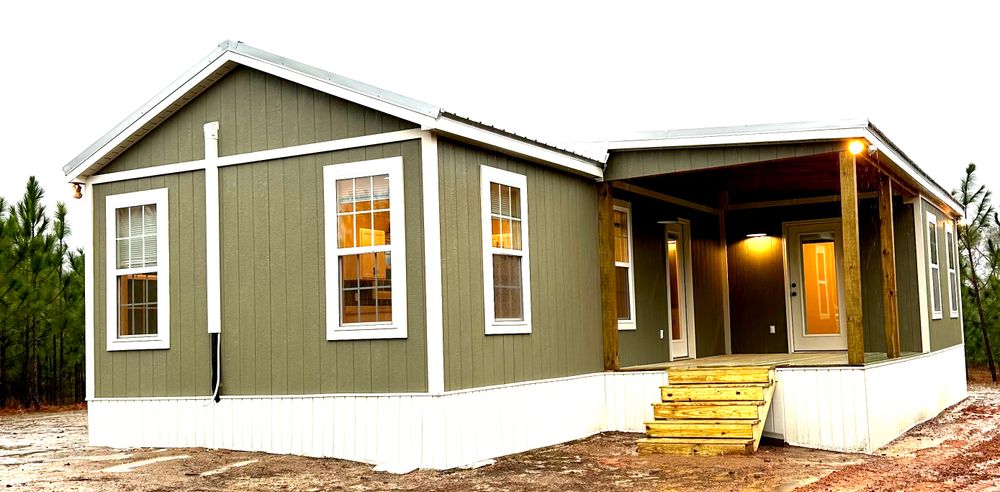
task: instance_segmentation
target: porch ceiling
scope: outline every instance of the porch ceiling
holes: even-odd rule
[[[726,191],[729,195],[729,203],[733,205],[743,203],[837,195],[840,193],[838,158],[838,153],[822,154],[713,168],[629,179],[625,181],[631,184],[712,207],[717,207],[720,193]],[[858,170],[858,182],[859,192],[870,192],[876,190],[878,170],[873,166],[859,161]]]

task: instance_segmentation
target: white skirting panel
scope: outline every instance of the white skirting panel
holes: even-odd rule
[[[444,393],[440,395],[326,395],[283,397],[224,397],[217,405],[204,398],[95,399],[89,403],[90,443],[116,447],[207,447],[339,458],[398,467],[449,468],[585,437],[606,430],[644,431],[644,420],[651,418],[651,404],[659,400],[658,388],[667,379],[664,372],[638,372],[630,373],[605,373]]]
[[[964,399],[967,393],[965,374],[964,347],[960,345],[935,352],[862,367],[780,368],[776,371],[777,389],[765,430],[766,436],[782,438],[791,445],[827,450],[857,452],[874,452],[914,426],[937,415],[946,408]]]

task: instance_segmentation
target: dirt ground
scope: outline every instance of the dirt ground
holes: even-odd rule
[[[606,433],[578,441],[497,459],[495,464],[471,470],[430,471],[422,470],[402,475],[373,472],[371,466],[340,460],[204,449],[114,449],[86,446],[86,411],[35,413],[0,416],[0,490],[317,490],[369,491],[378,490],[503,491],[569,490],[858,490],[1000,490],[1000,387],[984,384],[984,373],[973,371],[969,398],[933,420],[915,428],[874,455],[845,454],[803,449],[765,441],[754,456],[704,457],[637,456],[635,444],[638,434]]]

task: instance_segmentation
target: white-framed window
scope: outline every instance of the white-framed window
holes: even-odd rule
[[[106,219],[107,351],[162,349],[168,349],[170,341],[169,296],[169,257],[168,190],[164,188],[145,191],[106,196]]]
[[[616,200],[613,206],[614,246],[616,279],[616,300],[618,324],[618,330],[636,330],[635,316],[634,281],[632,234],[631,212],[630,203]]]
[[[930,274],[930,280],[929,284],[933,319],[942,319],[943,315],[941,286],[940,263],[939,253],[940,249],[937,226],[937,216],[930,212],[927,212],[927,231],[928,259]]]
[[[957,271],[958,267],[957,262],[957,253],[954,230],[952,222],[945,222],[945,236],[946,260],[949,298],[950,318],[959,318],[960,296],[960,285]]]
[[[485,331],[486,335],[499,334],[531,334],[530,279],[528,237],[528,226],[527,181],[525,176],[483,165],[480,169],[482,206]]]
[[[403,166],[402,157],[390,158],[324,166],[325,270],[327,340],[407,338],[406,280]]]

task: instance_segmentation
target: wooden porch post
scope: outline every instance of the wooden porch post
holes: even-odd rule
[[[844,282],[848,351],[848,360],[850,365],[863,365],[865,353],[864,344],[860,256],[856,156],[845,150],[839,153],[840,194],[844,263]]]
[[[611,185],[607,182],[600,182],[598,186],[598,205],[599,265],[601,297],[604,370],[615,371],[620,368],[619,353],[619,342],[617,324],[616,288],[614,246],[613,200]]]
[[[894,231],[891,177],[880,173],[878,187],[879,221],[880,229],[882,285],[882,292],[886,349],[888,358],[898,358],[900,354],[900,346],[899,323],[894,243]]]

